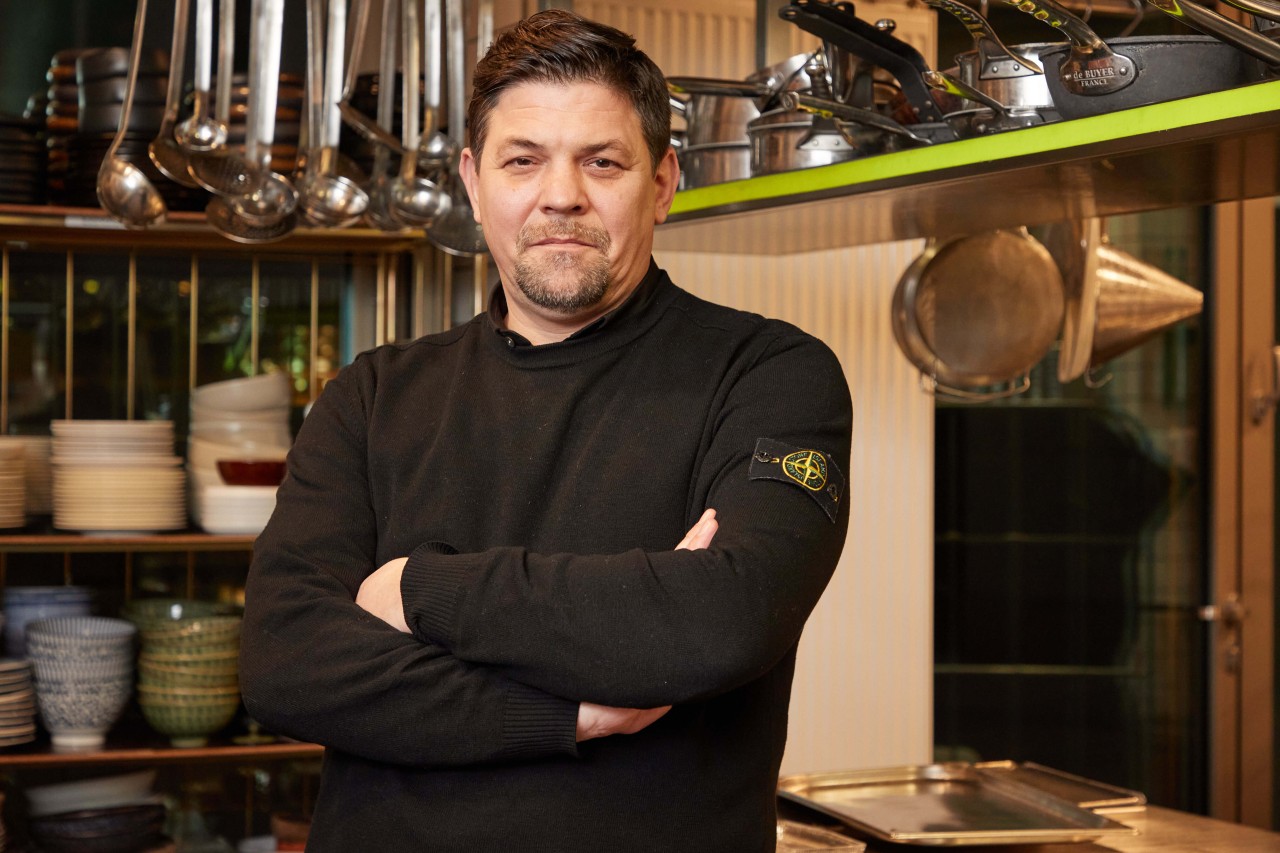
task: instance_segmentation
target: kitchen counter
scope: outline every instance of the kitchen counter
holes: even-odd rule
[[[1147,853],[1154,850],[1163,853],[1280,853],[1280,833],[1273,832],[1160,807],[1148,806],[1145,810],[1108,815],[1114,820],[1136,828],[1140,834],[1130,837],[1109,838],[1103,843],[1073,843],[1034,845],[1002,845],[977,848],[987,853],[998,851],[1048,853]],[[891,844],[872,840],[868,844],[867,853],[904,853],[911,850],[968,850],[963,846],[934,846]],[[832,828],[836,825],[784,801],[779,801],[779,816]]]

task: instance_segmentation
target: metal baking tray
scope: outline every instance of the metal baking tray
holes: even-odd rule
[[[1021,783],[1031,785],[1066,800],[1076,803],[1079,807],[1103,814],[1111,814],[1144,811],[1147,801],[1146,796],[1140,792],[1111,785],[1030,762],[1006,761],[975,762],[974,767],[982,771],[1006,773],[1011,778]]]
[[[866,843],[823,828],[781,818],[777,822],[777,838],[776,853],[791,853],[795,851],[824,850],[833,853],[863,853],[866,848]]]
[[[787,776],[779,780],[779,796],[835,818],[853,830],[889,842],[925,845],[974,845],[1077,842],[1137,834],[1136,830],[1033,786],[1016,781],[1002,770],[984,771],[965,761],[936,764]]]

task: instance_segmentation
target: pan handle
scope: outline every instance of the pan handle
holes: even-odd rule
[[[1248,28],[1234,22],[1196,3],[1177,0],[1147,0],[1151,5],[1163,12],[1204,33],[1214,36],[1273,67],[1280,66],[1280,44]]]
[[[971,35],[981,63],[981,67],[987,68],[991,63],[1009,61],[1014,72],[1012,76],[1025,76],[1029,74],[1042,74],[1043,70],[1038,64],[1016,53],[1003,43],[989,21],[969,6],[956,0],[925,0],[926,4],[935,9],[949,13],[960,21]]]
[[[855,16],[850,2],[834,3],[822,0],[795,0],[779,9],[778,15],[801,29],[885,69],[897,79],[911,107],[922,122],[941,122],[942,115],[923,79],[923,74],[928,68],[922,56],[915,48]]]
[[[1012,397],[1023,393],[1030,388],[1030,378],[1028,373],[1009,382],[1004,388],[987,392],[975,392],[943,385],[936,376],[920,371],[920,383],[923,390],[930,395],[937,397],[952,398],[969,402],[988,402]]]
[[[1059,67],[1058,74],[1065,88],[1073,94],[1088,96],[1103,95],[1118,91],[1133,83],[1139,72],[1137,64],[1129,57],[1115,52],[1082,20],[1074,15],[1054,0],[1004,0],[1010,5],[1061,31],[1071,43],[1070,52]]]
[[[1228,4],[1261,18],[1274,22],[1280,22],[1280,3],[1276,3],[1271,0],[1225,0]]]

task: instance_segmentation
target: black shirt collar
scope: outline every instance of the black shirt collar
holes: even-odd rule
[[[651,297],[660,277],[660,269],[651,257],[647,272],[641,282],[623,303],[557,343],[561,343],[588,338],[598,333],[605,327],[641,310]],[[507,302],[503,286],[500,282],[492,291],[487,312],[496,333],[507,340],[509,346],[525,347],[534,345],[522,335],[505,327],[507,312]]]

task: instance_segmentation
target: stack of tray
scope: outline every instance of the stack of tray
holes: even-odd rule
[[[1145,797],[1140,793],[1110,786],[1028,762],[1001,761],[997,762],[957,762],[787,776],[779,780],[779,797],[837,820],[855,834],[896,843],[931,845],[976,845],[1080,842],[1137,834],[1136,830],[1105,816],[1109,813],[1144,809]]]

